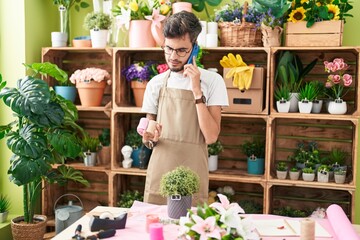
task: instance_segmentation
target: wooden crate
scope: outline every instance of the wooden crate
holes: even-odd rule
[[[112,59],[112,49],[85,48],[84,49],[80,48],[66,47],[68,48],[42,48],[42,62],[50,62],[56,65],[63,70],[68,73],[69,77],[77,70],[91,67],[95,67],[107,70],[112,77],[112,66],[113,68]],[[101,105],[104,106],[110,102],[112,98],[112,86],[106,85],[105,92],[102,101]],[[50,86],[54,86],[58,84],[55,79],[48,77],[43,80],[47,81]],[[76,105],[81,105],[79,97],[77,95],[75,102]]]
[[[295,119],[291,118],[271,118],[270,122],[271,130],[271,135],[269,140],[270,146],[270,161],[268,161],[269,180],[271,181],[276,179],[276,164],[280,161],[287,161],[290,166],[294,166],[295,163],[288,160],[288,156],[293,156],[299,142],[309,143],[314,141],[318,144],[318,148],[320,153],[320,157],[324,157],[334,148],[339,148],[349,153],[349,156],[346,163],[348,167],[347,180],[345,184],[335,184],[333,181],[328,183],[309,182],[305,182],[301,180],[295,181],[291,181],[291,183],[297,185],[305,185],[309,184],[314,185],[321,185],[325,188],[342,189],[355,189],[356,183],[356,172],[357,166],[356,162],[357,158],[358,136],[358,119],[348,120],[316,119],[302,118]],[[290,181],[289,179],[285,180],[275,180],[278,182]]]
[[[342,46],[343,34],[344,23],[343,19],[338,21],[328,21],[316,22],[312,27],[308,28],[306,27],[307,21],[301,21],[296,23],[288,22],[285,25],[285,46],[298,47],[317,46],[321,47],[332,46]]]
[[[326,189],[322,189],[310,187],[291,186],[281,186],[273,185],[269,184],[266,189],[268,197],[268,202],[267,206],[269,207],[266,212],[268,214],[273,214],[275,209],[287,207],[294,209],[305,211],[310,214],[318,208],[318,207],[325,208],[325,209],[332,204],[337,204],[342,207],[345,213],[351,221],[354,221],[355,192],[355,191],[340,190]]]
[[[61,187],[56,184],[45,184],[45,189],[42,193],[42,213],[50,217],[54,217],[54,205],[57,199],[64,194],[73,194],[79,197],[83,205],[84,212],[88,212],[97,206],[101,205],[105,206],[109,206],[109,181],[107,172],[103,172],[81,169],[85,179],[89,180],[90,186],[86,187],[83,185],[78,183],[70,182],[65,185]],[[67,197],[63,197],[58,201],[57,205],[66,205],[68,202],[68,200],[74,200],[72,204],[81,206],[81,203],[72,197],[70,199]]]
[[[346,118],[350,116],[359,116],[360,112],[359,106],[360,96],[359,92],[360,88],[358,80],[360,76],[359,69],[359,57],[360,59],[359,49],[354,47],[349,47],[307,48],[299,48],[282,47],[278,48],[272,48],[271,59],[270,94],[270,109],[271,115],[277,115],[276,103],[274,97],[274,92],[276,81],[275,77],[276,73],[277,65],[282,53],[286,51],[290,51],[299,56],[304,66],[306,66],[315,59],[318,59],[317,63],[315,66],[303,80],[304,82],[315,81],[320,81],[325,83],[329,74],[325,72],[323,61],[331,61],[335,58],[343,58],[346,63],[351,67],[345,72],[353,76],[353,81],[349,90],[344,99],[347,103],[347,109],[348,107],[347,114],[335,116]],[[300,114],[302,115],[306,115],[312,118],[316,118],[324,116],[333,117],[334,115],[329,114],[325,108],[325,103],[320,114]],[[293,115],[298,113],[285,113]]]
[[[264,193],[265,191],[264,184],[254,183],[240,183],[236,182],[218,181],[209,181],[209,191],[214,191],[218,192],[219,188],[223,188],[225,186],[229,186],[233,188],[235,195],[229,197],[230,202],[235,202],[239,203],[242,208],[243,206],[246,214],[260,214],[264,213]],[[249,211],[245,207],[250,205],[259,210],[255,212]]]

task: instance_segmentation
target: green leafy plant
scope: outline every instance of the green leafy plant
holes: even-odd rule
[[[9,211],[10,207],[11,203],[10,205],[10,201],[8,197],[4,195],[0,194],[0,213],[4,213]]]
[[[127,133],[125,139],[125,144],[130,146],[136,149],[137,148],[141,147],[143,144],[141,135],[139,135],[135,129],[130,129]]]
[[[98,137],[99,140],[102,146],[110,146],[110,129],[108,128],[103,128],[101,133]]]
[[[208,145],[208,154],[211,155],[217,155],[223,151],[223,147],[220,141],[218,139],[215,143],[211,144]]]
[[[290,91],[287,85],[280,85],[275,89],[274,94],[274,96],[277,102],[278,101],[289,101],[291,96]]]
[[[315,173],[315,170],[311,167],[306,167],[302,169],[302,172],[305,173],[312,174],[310,173]]]
[[[83,139],[82,142],[82,148],[83,152],[96,152],[100,150],[101,148],[100,141],[98,137],[92,137],[88,134],[86,134]]]
[[[318,93],[319,89],[315,87],[314,83],[312,82],[308,82],[303,86],[299,89],[299,91],[298,100],[301,101],[308,102],[312,102],[318,95]]]
[[[59,86],[73,86],[73,85],[69,79],[68,74],[57,66],[56,64],[53,64],[49,62],[45,62],[43,63],[24,64],[27,68],[32,70],[36,74],[40,74],[46,77],[48,76],[52,77],[58,82]]]
[[[326,173],[326,174],[330,171],[330,167],[326,165],[320,165],[317,170],[318,172],[322,173]]]
[[[346,159],[349,155],[349,153],[339,148],[332,148],[327,157],[331,165],[338,165],[342,166],[345,165]]]
[[[63,165],[66,158],[74,158],[81,155],[81,137],[84,131],[76,122],[78,117],[76,106],[71,102],[59,96],[49,87],[47,83],[36,76],[26,76],[18,80],[16,88],[5,87],[6,83],[2,79],[0,74],[0,98],[13,112],[16,118],[7,124],[0,126],[0,139],[7,137],[6,146],[14,153],[10,159],[10,166],[8,172],[11,181],[15,184],[23,187],[23,209],[24,219],[26,223],[32,223],[33,221],[36,204],[42,189],[42,181],[53,183],[64,184],[66,181],[71,180],[88,185],[88,182],[82,177],[81,173],[71,168]],[[61,164],[56,170],[52,168],[52,164]]]
[[[244,144],[240,145],[240,147],[242,151],[246,156],[256,158],[264,158],[265,156],[265,140],[262,140],[258,138],[255,138],[251,141],[245,141]]]
[[[296,167],[292,167],[291,169],[290,167],[290,172],[298,172],[300,170]]]
[[[133,190],[128,190],[123,193],[119,195],[119,199],[120,199],[117,203],[117,207],[129,208],[133,205],[134,201],[143,201],[143,194],[136,190],[132,191]]]
[[[279,171],[287,171],[288,167],[286,162],[280,161],[277,165],[276,170]]]
[[[188,2],[192,4],[192,8],[196,11],[198,12],[202,12],[204,9],[207,17],[208,22],[209,20],[210,22],[212,18],[210,15],[209,11],[207,7],[207,5],[214,7],[219,5],[222,1],[220,0],[186,0],[186,2]]]
[[[53,0],[54,5],[62,5],[68,9],[70,9],[73,5],[75,9],[75,10],[79,12],[81,8],[84,9],[89,7],[90,6],[86,1],[82,0]]]
[[[200,179],[198,175],[188,167],[180,166],[173,170],[163,175],[160,181],[160,194],[165,197],[175,195],[185,196],[189,196],[199,191],[200,185]]]
[[[318,149],[318,144],[313,141],[306,144],[305,142],[299,142],[297,146],[297,148],[293,155],[288,157],[290,161],[291,160],[295,161],[298,163],[306,163],[307,165],[308,166],[318,164],[321,162],[320,153]]]
[[[317,64],[317,59],[315,59],[311,62],[304,68],[303,64],[299,56],[294,53],[290,51],[286,51],[281,54],[276,68],[275,79],[277,83],[287,87],[291,92],[298,92],[302,84],[303,79],[313,68]]]
[[[265,24],[267,26],[274,28],[274,26],[278,26],[282,27],[283,22],[285,17],[288,10],[291,6],[291,3],[287,0],[253,0],[252,3],[253,7],[258,11],[262,13],[263,13],[262,21],[261,22]]]
[[[109,29],[111,25],[112,22],[110,16],[104,13],[100,12],[90,12],[85,16],[84,23],[83,27],[87,30],[100,29]]]
[[[276,215],[292,217],[304,217],[309,216],[310,212],[301,210],[295,209],[289,206],[285,206],[287,207],[283,207],[276,209],[274,209],[273,213]]]
[[[346,175],[346,173],[347,171],[343,169],[339,168],[335,170],[334,173],[336,175]]]
[[[255,201],[251,200],[248,200],[244,199],[246,200],[241,200],[238,202],[239,204],[247,214],[262,214],[263,212],[263,206]]]

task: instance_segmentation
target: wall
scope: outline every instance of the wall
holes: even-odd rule
[[[56,6],[53,5],[51,0],[17,0],[15,1],[0,1],[0,72],[8,83],[9,86],[15,86],[17,80],[25,74],[25,70],[21,63],[29,63],[41,61],[41,47],[51,45],[50,38],[51,31],[59,31],[58,12]],[[9,166],[9,161],[10,153],[5,144],[5,141],[0,141],[0,192],[8,195],[12,201],[12,207],[11,212],[17,214],[21,214],[22,210],[21,200],[21,189],[10,182],[6,173]],[[354,16],[353,18],[348,18],[345,28],[344,37],[344,46],[360,46],[360,32],[355,30],[360,19],[360,1],[352,1],[354,8],[351,12]],[[73,9],[71,11],[71,37],[83,35],[89,35],[89,33],[82,28],[83,20],[86,14],[92,10],[92,7],[78,12]],[[0,124],[5,124],[11,120],[11,114],[4,106],[2,102],[0,104]],[[360,190],[356,194],[357,201],[355,223],[360,224]],[[358,190],[360,186],[360,173],[357,177]],[[199,14],[201,19],[205,19],[205,14]],[[358,172],[360,172],[360,164],[358,165]],[[360,163],[360,155],[358,156],[358,162]],[[91,0],[86,1],[91,4]],[[122,39],[119,44],[122,45]],[[124,32],[122,35],[127,36]]]

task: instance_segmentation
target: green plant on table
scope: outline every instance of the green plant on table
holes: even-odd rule
[[[160,182],[160,194],[165,197],[176,195],[185,196],[189,196],[199,191],[200,185],[200,179],[198,175],[188,167],[180,166],[173,170],[163,175]]]
[[[10,201],[8,197],[2,194],[0,194],[0,213],[4,213],[9,211],[10,207],[11,203],[10,205]]]
[[[208,145],[208,154],[211,155],[217,155],[223,151],[223,147],[220,141],[218,139],[215,143],[211,144]]]
[[[277,165],[276,170],[279,171],[287,171],[288,167],[286,162],[282,161],[280,161]]]
[[[109,15],[101,12],[90,12],[85,16],[84,23],[83,27],[87,30],[99,29],[100,30],[109,29],[111,25],[112,21]]]
[[[117,203],[117,207],[129,208],[133,205],[134,201],[143,201],[143,194],[136,190],[132,191],[133,190],[128,190],[123,193],[119,195],[119,199],[120,199]]]
[[[263,140],[259,138],[253,138],[253,140],[251,141],[245,141],[240,147],[242,151],[247,157],[256,158],[264,158],[265,156],[265,140]]]
[[[101,133],[98,137],[99,140],[101,144],[101,146],[110,146],[110,129],[108,128],[103,128]]]
[[[5,125],[0,126],[0,139],[7,137],[6,145],[13,153],[10,159],[10,165],[8,172],[11,181],[18,186],[22,186],[23,192],[23,207],[24,221],[27,223],[33,223],[35,210],[42,188],[42,181],[53,183],[63,184],[70,180],[79,182],[88,185],[88,182],[82,177],[82,173],[64,165],[65,159],[81,156],[81,137],[85,131],[76,123],[78,117],[76,106],[71,102],[59,96],[49,87],[47,83],[36,76],[26,76],[17,80],[17,87],[13,88],[5,87],[6,83],[0,74],[0,98],[12,111],[16,117]],[[57,169],[53,169],[53,164],[60,164]]]

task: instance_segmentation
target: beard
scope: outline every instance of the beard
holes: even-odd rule
[[[182,67],[175,68],[171,68],[169,69],[173,72],[180,72],[184,70],[184,65],[180,66]]]

